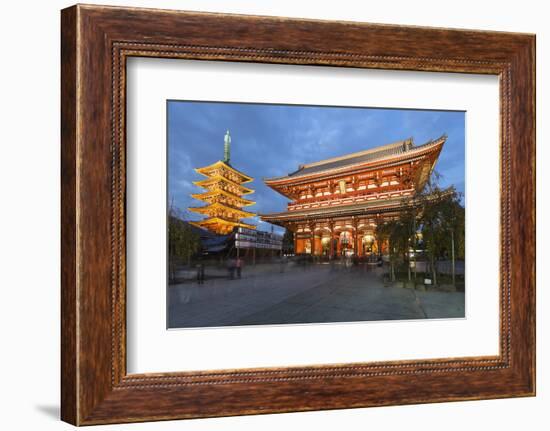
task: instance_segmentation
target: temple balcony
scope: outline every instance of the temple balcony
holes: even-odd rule
[[[315,208],[343,205],[348,205],[352,204],[398,197],[405,197],[412,196],[414,192],[414,189],[402,189],[397,187],[383,192],[373,193],[367,193],[363,190],[349,192],[343,195],[337,194],[320,196],[312,198],[302,199],[287,204],[288,211],[294,211]]]

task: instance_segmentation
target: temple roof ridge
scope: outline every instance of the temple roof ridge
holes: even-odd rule
[[[416,146],[414,144],[413,138],[409,138],[381,146],[368,149],[363,151],[352,153],[337,157],[326,159],[320,161],[299,166],[299,169],[286,175],[277,177],[268,178],[264,178],[264,181],[274,181],[288,179],[294,177],[299,177],[310,174],[316,174],[335,169],[341,169],[358,164],[380,160],[390,157],[410,152],[412,153],[430,146],[440,144],[446,140],[448,135],[444,134],[436,139],[427,141],[426,143]]]
[[[301,168],[306,168],[313,167],[334,162],[338,161],[361,156],[374,153],[380,152],[391,149],[396,149],[404,145],[408,142],[413,143],[412,137],[404,140],[400,140],[392,143],[381,146],[375,147],[357,152],[347,154],[330,158],[315,162],[306,164],[300,165]]]

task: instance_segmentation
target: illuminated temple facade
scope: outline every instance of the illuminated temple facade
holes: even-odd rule
[[[255,226],[241,221],[242,219],[254,216],[255,214],[242,209],[256,203],[242,196],[253,194],[253,190],[243,185],[254,179],[236,169],[230,164],[230,148],[231,138],[228,130],[224,139],[224,159],[207,166],[194,169],[197,173],[201,174],[207,178],[192,183],[206,190],[202,193],[190,196],[207,204],[199,207],[189,207],[190,211],[206,216],[204,220],[191,222],[195,226],[207,229],[217,234],[223,235],[231,233],[235,227],[242,227],[255,230]]]
[[[386,245],[376,240],[375,235],[376,226],[386,220],[398,217],[400,212],[414,205],[413,197],[424,187],[436,163],[446,139],[446,135],[418,146],[413,143],[413,138],[360,152],[302,165],[295,171],[285,176],[265,179],[267,185],[291,200],[285,212],[266,214],[261,215],[261,220],[282,226],[294,233],[294,253],[332,256],[350,255],[367,256],[385,252]]]

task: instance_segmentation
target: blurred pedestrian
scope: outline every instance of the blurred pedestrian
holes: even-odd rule
[[[243,264],[243,262],[241,258],[237,258],[236,263],[236,268],[237,276],[240,280],[241,277],[241,275]]]
[[[197,280],[199,285],[202,284],[204,284],[205,275],[205,271],[204,262],[203,264],[202,262],[197,265]]]

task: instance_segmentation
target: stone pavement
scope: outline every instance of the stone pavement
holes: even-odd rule
[[[316,265],[308,267],[291,267],[282,272],[270,270],[244,273],[242,279],[229,280],[220,278],[208,280],[202,285],[190,283],[169,286],[169,328],[228,326],[271,324],[338,322],[393,320],[436,318],[464,318],[464,292],[418,291],[396,287],[384,287],[378,276],[361,268],[345,269],[339,266]]]

